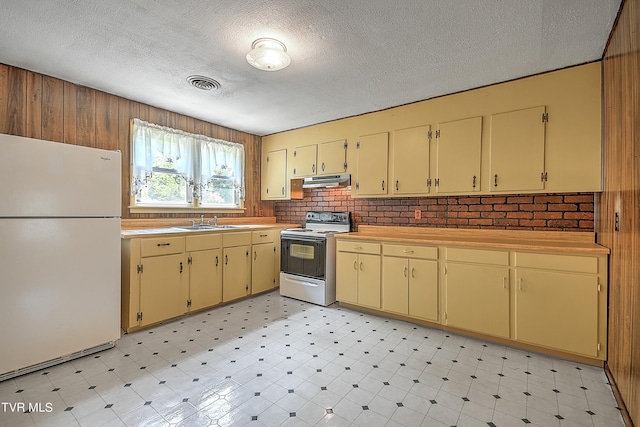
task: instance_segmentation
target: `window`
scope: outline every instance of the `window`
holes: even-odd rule
[[[132,154],[133,158],[132,179],[132,194],[135,198],[135,206],[235,208],[241,208],[244,197],[244,147],[240,144],[190,133],[153,124],[137,119],[133,119],[132,128]]]

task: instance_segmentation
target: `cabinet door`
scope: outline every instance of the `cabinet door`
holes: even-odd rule
[[[264,158],[262,164],[263,168],[262,175],[262,199],[282,199],[286,198],[287,154],[287,149],[269,151]]]
[[[409,314],[409,261],[405,258],[401,258],[384,256],[382,259],[383,272],[382,279],[382,306],[383,310],[406,315]]]
[[[223,301],[226,302],[244,297],[250,293],[251,267],[250,246],[238,246],[236,247],[228,247],[223,249],[224,264],[223,269]]]
[[[346,172],[346,139],[326,142],[318,144],[317,162],[318,166],[318,174],[338,174]]]
[[[140,281],[140,311],[142,315],[140,326],[152,324],[184,314],[186,310],[185,289],[187,285],[187,260],[185,254],[175,254],[155,257],[143,258],[142,262],[143,270]]]
[[[554,348],[574,353],[596,357],[598,340],[598,280],[596,276],[535,270],[516,269],[515,319],[515,338],[520,341]]]
[[[506,338],[510,337],[509,298],[509,287],[508,283],[509,271],[507,267],[450,263],[446,264],[446,296],[445,325]]]
[[[482,137],[482,116],[467,119],[438,124],[436,133],[437,153],[437,167],[435,187],[437,193],[472,193],[480,190],[481,141]]]
[[[275,261],[276,255],[275,246],[273,243],[252,245],[253,256],[252,265],[252,273],[251,288],[253,294],[258,293],[272,289],[276,286],[275,271]]]
[[[381,261],[379,255],[362,254],[358,254],[358,287],[357,294],[358,304],[374,308],[380,308],[381,304]]]
[[[294,149],[292,162],[293,170],[293,177],[296,178],[306,177],[316,175],[317,171],[316,168],[317,148],[317,144],[312,145],[297,147]]]
[[[342,252],[338,251],[336,255],[336,297],[338,301],[348,303],[357,304],[358,300],[358,291],[357,287],[358,275],[358,258],[357,254],[348,252]]]
[[[356,193],[358,196],[371,195],[380,195],[387,194],[388,190],[388,178],[387,174],[388,162],[388,133],[383,133],[366,136],[361,136],[359,141],[356,146],[357,167],[356,186]]]
[[[430,126],[422,126],[418,127],[393,131],[393,168],[392,191],[395,194],[425,194],[429,192],[428,180],[430,176],[429,136]]]
[[[527,191],[544,189],[544,183],[540,176],[544,172],[545,138],[545,124],[543,118],[546,108],[542,106],[522,110],[502,113],[491,116],[490,141],[490,167],[491,191],[499,192],[508,191]]]
[[[430,260],[410,259],[408,273],[409,277],[408,300],[408,315],[432,321],[438,321],[438,262]]]
[[[189,290],[190,310],[196,310],[216,305],[222,302],[222,249],[207,250],[190,252],[189,281]]]

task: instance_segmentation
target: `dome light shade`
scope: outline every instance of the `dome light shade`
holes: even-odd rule
[[[249,64],[258,69],[266,71],[275,71],[280,70],[286,67],[290,64],[291,60],[289,56],[286,52],[286,46],[281,42],[277,40],[269,38],[261,38],[254,41],[252,45],[252,50],[245,56]]]

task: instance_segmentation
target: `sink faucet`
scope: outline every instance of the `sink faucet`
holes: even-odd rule
[[[217,227],[218,225],[218,221],[217,216],[218,215],[214,216],[214,226]]]
[[[204,220],[204,215],[201,215],[200,220],[200,224],[198,225],[205,225]]]

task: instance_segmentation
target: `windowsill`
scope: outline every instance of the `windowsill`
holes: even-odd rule
[[[148,205],[129,206],[129,213],[190,213],[194,212],[203,213],[244,213],[246,209],[241,207],[226,208],[222,207],[196,207],[188,205],[164,206]]]

